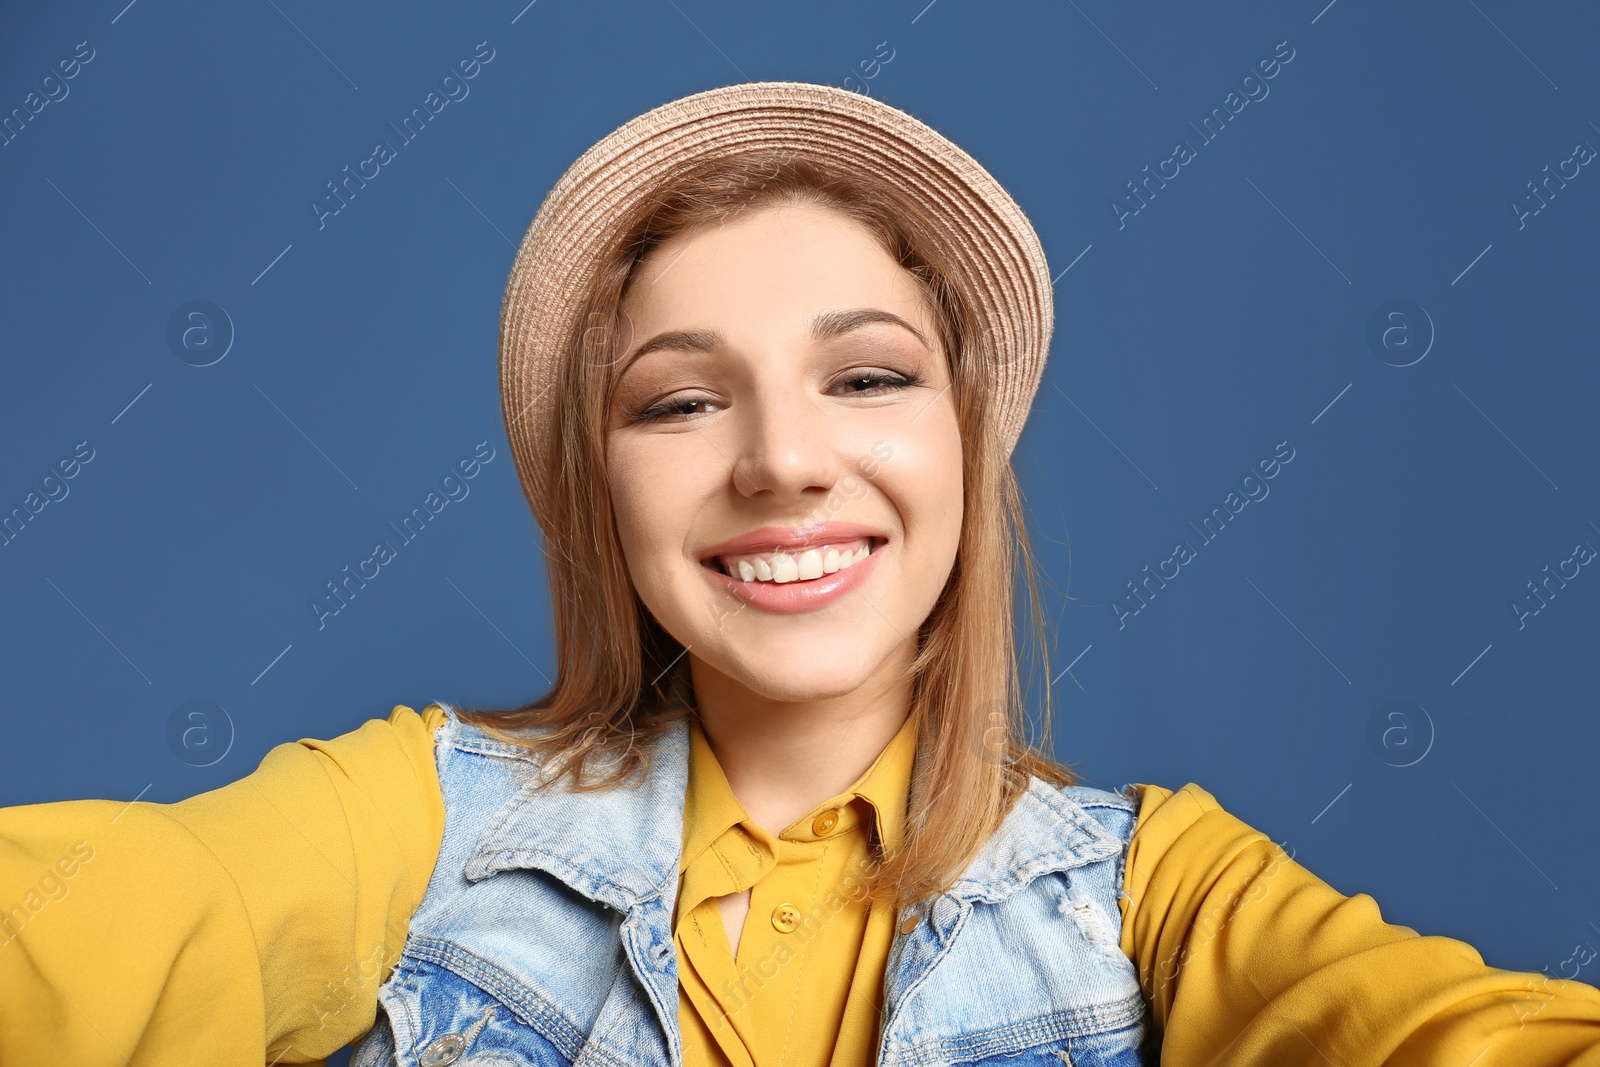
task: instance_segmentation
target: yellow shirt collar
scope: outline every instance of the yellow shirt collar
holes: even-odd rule
[[[823,801],[776,836],[787,839],[814,840],[813,821],[827,811],[839,811],[842,820],[854,819],[851,799],[859,797],[871,807],[877,839],[887,854],[901,846],[917,733],[913,717],[909,716],[871,765],[849,788]],[[751,820],[730,787],[696,716],[690,718],[689,782],[685,801],[684,840],[680,871],[688,869],[710,844],[732,827],[741,825],[747,835],[771,849],[774,837]],[[847,827],[842,823],[830,829],[835,834]]]

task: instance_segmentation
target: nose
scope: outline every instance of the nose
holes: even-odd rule
[[[755,385],[742,403],[743,417],[734,420],[735,446],[732,477],[735,490],[748,499],[766,491],[783,503],[804,503],[811,496],[832,492],[841,470],[827,415],[800,384],[779,384],[769,381]]]

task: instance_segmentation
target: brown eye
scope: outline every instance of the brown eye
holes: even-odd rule
[[[665,401],[641,411],[628,414],[630,421],[639,422],[661,421],[685,417],[698,413],[686,409],[701,405],[715,405],[715,401],[702,398],[679,398]]]
[[[875,393],[882,391],[908,387],[920,384],[920,378],[894,374],[872,372],[856,374],[841,380],[836,384],[847,388],[847,392],[855,395]]]

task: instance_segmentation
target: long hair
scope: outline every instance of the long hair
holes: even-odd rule
[[[963,455],[964,515],[956,558],[945,586],[917,635],[918,647],[911,669],[911,713],[924,753],[912,782],[903,841],[891,854],[876,856],[865,894],[899,909],[947,890],[998,827],[1033,775],[1053,785],[1075,785],[1074,773],[1048,755],[1050,685],[1044,685],[1036,743],[1018,667],[1015,585],[1019,574],[1029,595],[1026,634],[1047,680],[1049,653],[1034,558],[1024,523],[1021,495],[1008,454],[993,424],[991,355],[954,266],[925,235],[937,232],[924,210],[883,179],[764,149],[714,161],[676,175],[620,227],[565,348],[567,359],[545,405],[548,467],[535,473],[559,671],[548,693],[514,710],[465,709],[461,717],[544,758],[550,784],[569,776],[574,791],[610,788],[649,768],[648,739],[694,711],[686,650],[650,614],[631,585],[611,510],[605,467],[605,429],[613,367],[630,345],[620,308],[639,261],[668,238],[761,207],[791,204],[825,207],[865,226],[918,284],[934,317],[950,369]]]

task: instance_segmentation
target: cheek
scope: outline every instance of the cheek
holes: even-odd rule
[[[664,447],[659,441],[608,448],[607,456],[609,493],[625,561],[639,591],[649,601],[649,588],[664,584],[672,572],[666,565],[680,560],[704,492],[694,482],[695,465],[683,461],[674,448]]]
[[[613,448],[607,452],[609,494],[618,532],[627,560],[631,563],[652,551],[650,532],[659,529],[657,511],[663,496],[649,491],[655,471],[644,453],[625,448]]]
[[[874,481],[896,504],[906,525],[907,546],[925,563],[943,562],[943,556],[953,557],[959,538],[964,505],[962,451],[954,414],[933,408],[906,431],[884,440],[878,447],[878,476]]]

